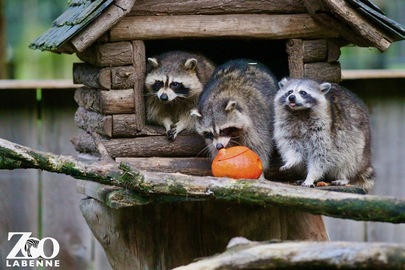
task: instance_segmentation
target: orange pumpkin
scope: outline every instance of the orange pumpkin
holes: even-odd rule
[[[213,161],[211,167],[213,176],[218,177],[228,177],[238,179],[258,179],[262,173],[263,169],[262,163],[258,155],[254,152],[248,148],[244,146],[233,146],[235,147],[225,148],[221,149]]]

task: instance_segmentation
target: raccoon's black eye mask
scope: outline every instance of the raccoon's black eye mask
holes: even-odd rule
[[[205,132],[203,133],[204,137],[204,138],[212,140],[214,138],[214,134],[211,132]]]
[[[220,136],[227,137],[234,137],[238,136],[240,129],[235,127],[230,127],[220,130]]]
[[[173,82],[170,83],[170,88],[175,92],[179,94],[187,95],[189,92],[189,88],[187,88],[181,83],[173,81]]]
[[[157,92],[163,87],[164,83],[163,81],[157,80],[156,80],[154,84],[152,86],[153,91]]]

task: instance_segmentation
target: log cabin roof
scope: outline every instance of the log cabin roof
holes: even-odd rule
[[[171,1],[170,3],[154,0],[68,0],[68,9],[54,21],[50,29],[29,45],[33,49],[45,50],[62,53],[75,53],[83,51],[129,13],[133,16],[147,8],[158,8],[167,5],[174,5],[173,11],[176,14],[170,14],[170,10],[150,11],[154,15],[176,15],[182,6],[190,4],[190,1]],[[286,5],[285,1],[282,5],[294,7],[291,13],[300,13],[305,12],[310,15],[315,22],[333,31],[347,43],[351,43],[363,47],[376,47],[382,51],[386,50],[392,42],[405,39],[405,27],[387,17],[380,8],[368,0],[288,0]],[[265,10],[259,8],[245,12],[247,13],[277,13],[289,13],[284,9],[278,8]],[[267,0],[266,5],[270,6],[274,4],[280,6],[280,0]],[[243,13],[243,5],[241,10],[231,9],[230,13]],[[205,9],[201,8],[194,14],[207,14]],[[208,5],[203,0],[199,5]],[[236,1],[240,9],[240,1]],[[222,1],[213,1],[213,3],[219,3]],[[225,14],[227,8],[222,10]]]

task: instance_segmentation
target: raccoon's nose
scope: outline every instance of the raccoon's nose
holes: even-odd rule
[[[219,150],[225,147],[224,146],[222,143],[217,143],[216,145],[216,149]]]
[[[288,98],[289,101],[291,102],[295,102],[296,98],[296,96],[294,95],[290,95]]]
[[[164,93],[162,94],[161,94],[159,98],[163,101],[168,101],[168,95]]]

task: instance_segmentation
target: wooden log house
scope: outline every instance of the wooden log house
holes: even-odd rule
[[[382,11],[368,0],[278,0],[254,1],[126,0],[70,0],[67,10],[55,20],[50,29],[31,44],[30,48],[76,55],[84,62],[73,64],[73,82],[84,86],[76,90],[74,98],[79,106],[74,117],[76,125],[84,131],[71,140],[78,152],[100,155],[98,143],[116,162],[128,162],[140,169],[183,173],[202,176],[211,174],[209,161],[201,155],[204,144],[202,139],[194,134],[182,134],[173,142],[168,142],[163,129],[145,122],[144,81],[146,58],[170,50],[199,51],[218,64],[233,58],[250,58],[265,63],[280,79],[284,76],[313,78],[333,82],[341,81],[341,70],[339,62],[340,48],[350,44],[363,47],[375,47],[384,52],[394,42],[405,38],[405,28],[384,16]],[[279,207],[263,208],[215,202],[186,201],[170,198],[140,206],[123,200],[121,193],[115,204],[105,198],[116,189],[95,184],[80,184],[79,191],[92,198],[81,203],[82,212],[94,234],[104,248],[112,266],[117,269],[165,269],[189,263],[195,258],[210,255],[222,250],[231,237],[243,236],[253,240],[283,239],[298,240],[328,240],[321,217]],[[280,179],[286,176],[277,174],[279,168],[275,168],[268,174],[268,179]],[[128,199],[135,195],[129,191]]]

